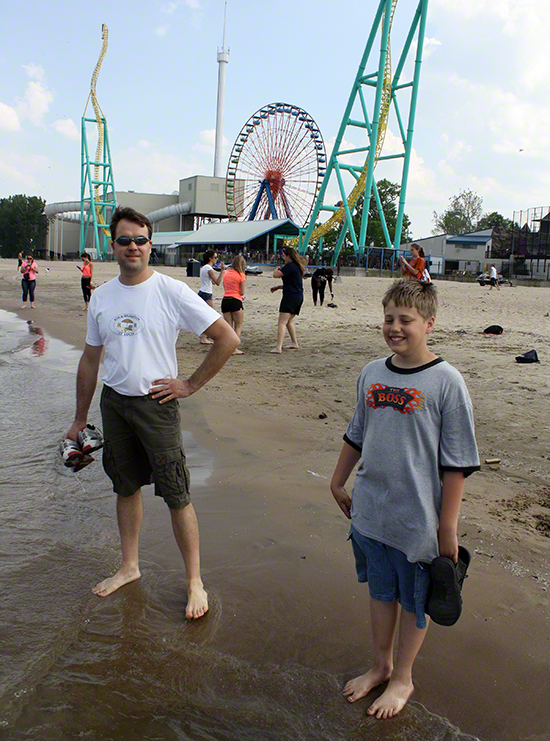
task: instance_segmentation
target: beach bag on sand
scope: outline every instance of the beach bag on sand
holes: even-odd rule
[[[521,363],[539,363],[538,355],[535,349],[527,352],[522,355],[516,357],[516,362]]]
[[[490,334],[499,335],[503,333],[503,328],[499,325],[491,325],[482,331],[485,334]]]

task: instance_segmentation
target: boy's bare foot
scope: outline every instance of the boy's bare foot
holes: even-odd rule
[[[392,671],[391,666],[384,669],[380,669],[373,667],[366,673],[349,681],[344,687],[343,694],[347,697],[349,702],[354,702],[365,696],[374,688],[390,679]]]
[[[276,354],[280,354],[282,353],[282,349],[279,349],[275,348],[275,349],[268,351],[271,353]]]
[[[202,617],[208,610],[208,597],[201,580],[191,580],[187,586],[188,600],[185,613],[185,617],[188,619],[196,619]]]
[[[208,339],[201,339],[200,342],[200,344],[210,345],[214,342]]]
[[[293,343],[283,346],[283,349],[299,349],[299,345],[294,343]]]
[[[412,682],[408,681],[397,680],[392,678],[387,688],[381,696],[371,704],[367,711],[367,715],[373,715],[380,719],[391,718],[401,711],[407,702],[414,689]]]
[[[238,349],[237,349],[231,354],[236,355],[243,355],[245,354],[244,351],[242,351]]]
[[[117,590],[124,585],[140,578],[141,574],[137,566],[135,567],[126,569],[122,568],[113,576],[102,581],[92,588],[92,592],[96,595],[101,597],[105,597]]]

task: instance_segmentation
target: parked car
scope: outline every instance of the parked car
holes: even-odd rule
[[[485,272],[481,274],[476,279],[480,286],[491,285],[490,276],[490,272]],[[507,284],[512,285],[512,282],[501,274],[499,274],[498,277],[499,284]]]

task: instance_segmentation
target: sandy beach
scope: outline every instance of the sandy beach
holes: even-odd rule
[[[468,283],[438,281],[439,311],[429,347],[455,366],[464,376],[473,401],[482,470],[468,479],[458,535],[473,554],[471,573],[465,587],[465,612],[455,629],[433,628],[418,663],[416,701],[439,711],[466,732],[484,739],[549,739],[548,668],[550,657],[550,453],[547,445],[550,426],[550,377],[547,366],[550,356],[550,287],[502,286],[500,292]],[[375,277],[343,277],[334,284],[334,308],[314,306],[307,280],[304,306],[296,324],[300,349],[273,355],[280,293],[271,294],[269,288],[277,283],[268,268],[261,276],[248,276],[241,348],[245,354],[233,357],[218,376],[197,395],[204,422],[204,445],[220,451],[219,483],[229,488],[256,485],[260,499],[272,494],[280,506],[272,513],[272,527],[294,548],[307,543],[307,559],[318,551],[335,570],[323,572],[325,630],[330,634],[343,630],[366,631],[355,644],[339,650],[336,636],[327,638],[317,665],[330,674],[348,678],[350,654],[365,654],[354,666],[368,664],[367,616],[359,623],[366,601],[349,608],[338,575],[339,564],[355,576],[345,541],[346,525],[327,487],[341,447],[342,435],[354,408],[357,376],[367,361],[390,354],[381,335],[381,299],[390,279]],[[82,349],[87,330],[76,263],[39,263],[35,310],[20,310],[20,284],[13,259],[0,261],[0,307],[32,321],[50,335]],[[195,336],[181,335],[178,344],[180,377],[192,372],[206,351]],[[115,263],[94,263],[94,284],[99,285],[118,274]],[[185,268],[156,268],[199,290],[199,279],[185,277]],[[515,356],[535,348],[541,363],[523,365],[515,362]],[[483,335],[483,328],[496,323],[505,329],[501,336]],[[246,512],[228,513],[228,531],[234,522],[246,520]],[[327,546],[337,531],[342,540],[342,553]],[[320,573],[295,581],[299,591],[307,580],[322,581]],[[229,464],[237,453],[248,461],[245,468]],[[214,306],[219,310],[222,290],[214,292]],[[451,665],[437,677],[430,668]],[[452,678],[442,687],[441,676]]]

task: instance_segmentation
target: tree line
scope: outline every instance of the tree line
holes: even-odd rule
[[[38,249],[43,248],[48,229],[47,218],[44,213],[46,201],[39,197],[22,195],[15,195],[0,199],[0,256],[6,258],[17,257],[19,252],[29,252],[33,253]]]
[[[482,213],[483,198],[471,190],[461,190],[458,195],[452,196],[449,200],[449,207],[441,213],[433,212],[433,218],[434,228],[431,234],[446,234],[457,235],[498,227],[512,230],[513,221],[504,217],[499,212]]]

